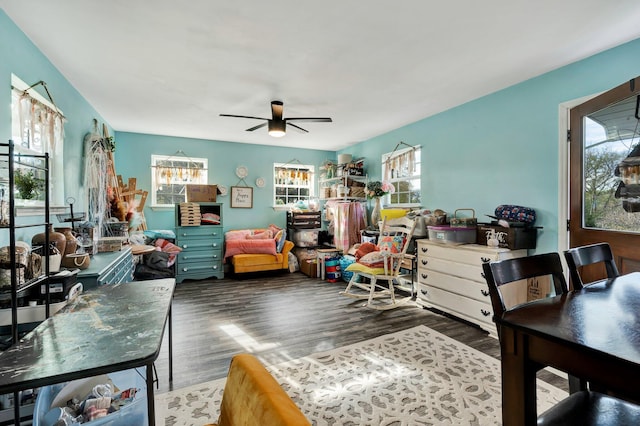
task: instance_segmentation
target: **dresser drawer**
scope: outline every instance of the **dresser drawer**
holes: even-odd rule
[[[465,297],[471,298],[487,304],[491,304],[488,290],[488,286],[484,283],[453,276],[438,272],[421,269],[418,272],[418,280],[420,284],[441,289]]]
[[[176,227],[176,239],[179,241],[188,238],[197,237],[223,239],[223,230],[221,226],[211,225],[203,225],[205,226],[183,227]]]
[[[192,277],[201,277],[208,274],[214,274],[218,272],[222,272],[222,260],[209,262],[183,263],[179,263],[177,266],[177,271],[180,277],[180,278],[184,279]]]
[[[482,274],[483,272],[481,263],[474,264],[454,262],[454,261],[437,258],[427,257],[421,257],[418,263],[419,271],[435,271],[440,272],[454,276],[480,282],[486,282]]]
[[[222,260],[222,252],[220,249],[212,250],[197,250],[194,248],[182,251],[178,255],[177,259],[179,265],[190,263],[211,263],[218,262]]]
[[[439,243],[431,242],[428,240],[418,240],[418,255],[421,260],[423,257],[432,258],[444,259],[467,264],[476,265],[480,265],[485,262],[501,260],[509,258],[527,256],[527,250],[510,250],[502,248],[492,248],[485,246],[473,244],[467,244],[455,246],[449,246]]]
[[[454,315],[470,321],[486,323],[482,328],[486,328],[488,324],[494,328],[492,317],[493,315],[491,304],[483,302],[458,295],[434,287],[418,284],[417,301],[425,306],[439,308]],[[493,331],[490,327],[489,331]]]
[[[182,240],[178,241],[176,245],[181,248],[185,251],[198,250],[222,250],[223,244],[222,239],[198,238],[191,238],[187,240]]]

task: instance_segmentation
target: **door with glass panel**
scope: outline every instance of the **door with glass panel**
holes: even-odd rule
[[[640,270],[640,81],[638,77],[571,109],[570,116],[570,141],[569,146],[570,174],[569,245],[573,247],[606,241],[612,248],[621,274]],[[603,274],[599,267],[584,268],[585,282]]]

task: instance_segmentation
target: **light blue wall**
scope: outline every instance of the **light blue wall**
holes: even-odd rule
[[[284,228],[286,221],[286,211],[273,209],[273,163],[285,163],[296,160],[303,164],[318,165],[328,159],[335,159],[335,152],[302,149],[280,148],[251,144],[243,144],[217,141],[121,132],[115,132],[116,145],[115,158],[117,174],[121,174],[125,183],[129,177],[137,177],[137,188],[151,188],[151,154],[172,155],[181,149],[188,157],[208,158],[208,180],[210,184],[224,185],[230,190],[231,186],[250,186],[254,188],[253,209],[231,208],[229,204],[229,196],[219,196],[217,201],[223,203],[223,226],[225,230],[252,227],[263,227],[273,223]],[[175,213],[171,210],[156,211],[151,208],[151,199],[149,195],[144,212],[148,227],[154,229],[172,229],[175,224]],[[243,184],[235,174],[236,168],[241,165],[245,165],[250,173]],[[267,184],[262,188],[256,187],[255,182],[258,177],[264,178]]]
[[[534,207],[538,213],[538,225],[543,226],[538,243],[538,252],[558,250],[558,107],[561,103],[609,89],[640,74],[640,39],[594,56],[434,116],[360,143],[342,151],[365,159],[370,177],[376,179],[380,177],[380,155],[390,151],[400,141],[423,146],[423,199],[425,208],[441,208],[449,212],[462,207],[473,207],[481,220],[499,204],[512,203]],[[231,186],[236,184],[235,169],[240,164],[247,166],[250,173],[247,183],[253,186],[257,177],[264,177],[268,184],[264,189],[254,188],[254,209],[230,209],[227,196],[220,199],[225,205],[225,229],[284,222],[284,213],[271,210],[272,187],[270,183],[272,162],[285,162],[295,158],[302,162],[318,165],[328,158],[337,158],[333,152],[277,148],[265,146],[115,132],[117,172],[125,178],[137,177],[140,187],[150,187],[150,153],[170,155],[181,149],[191,156],[209,158],[210,182]],[[104,121],[93,108],[8,18],[0,9],[0,99],[6,100],[0,108],[0,139],[10,139],[10,77],[13,72],[29,84],[41,80],[46,81],[58,105],[69,120],[65,126],[66,196],[74,196],[82,209],[83,190],[81,186],[82,138],[91,130],[93,118]],[[173,213],[146,209],[145,215],[152,228],[173,227]]]
[[[82,154],[82,142],[86,133],[92,129],[92,121],[95,117],[103,124],[103,119],[94,109],[6,15],[0,8],[0,100],[0,141],[7,142],[11,137],[11,74],[13,73],[29,85],[33,84],[41,80],[45,81],[57,106],[64,112],[67,119],[65,126],[65,145],[64,149],[65,165],[65,199],[70,196],[76,198],[78,204],[73,207],[79,211],[83,208],[84,191],[81,186]],[[16,238],[31,241],[31,235],[42,230],[33,228],[27,228],[16,231]],[[39,217],[20,217],[18,223],[41,223],[43,219]],[[0,233],[0,244],[4,245],[8,238],[8,233]],[[36,90],[46,98],[46,94],[41,86],[37,86]],[[54,214],[51,220],[56,223]]]
[[[440,208],[451,213],[457,208],[474,208],[480,221],[489,221],[485,214],[492,214],[497,205],[506,203],[528,206],[536,209],[538,216],[536,224],[544,227],[539,233],[537,252],[556,251],[558,246],[558,200],[559,104],[604,91],[640,75],[640,39],[634,41],[423,120],[363,142],[342,152],[352,153],[356,157],[364,157],[370,166],[368,172],[374,178],[380,178],[380,154],[391,151],[400,140],[412,145],[422,144],[422,181],[423,207],[433,209]]]

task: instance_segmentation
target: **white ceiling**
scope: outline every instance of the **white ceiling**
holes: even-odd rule
[[[89,102],[117,131],[124,131],[292,147],[336,150],[381,134],[631,40],[640,37],[640,3],[636,0],[537,0],[449,1],[415,0],[380,1],[330,0],[319,1],[271,0],[221,1],[129,0],[0,0],[0,6]],[[270,117],[270,100],[284,101],[284,116],[331,116],[334,123],[299,123],[310,131],[307,135],[290,128],[284,138],[270,138],[264,128],[251,132],[244,131],[261,121],[220,117],[220,113]],[[49,87],[55,100],[55,87]]]

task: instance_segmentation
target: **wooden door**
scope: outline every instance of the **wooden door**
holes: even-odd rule
[[[640,124],[638,107],[640,100],[640,76],[585,102],[570,110],[569,165],[570,175],[569,246],[573,247],[606,241],[612,247],[620,273],[640,271],[640,197],[636,197],[635,190],[640,196],[640,174],[629,176],[625,164],[633,164],[633,158],[640,150],[632,152],[640,140]],[[583,281],[587,282],[604,277],[604,267],[589,267],[582,271]],[[625,167],[625,176],[619,172]],[[634,172],[640,171],[640,162],[637,168]]]

